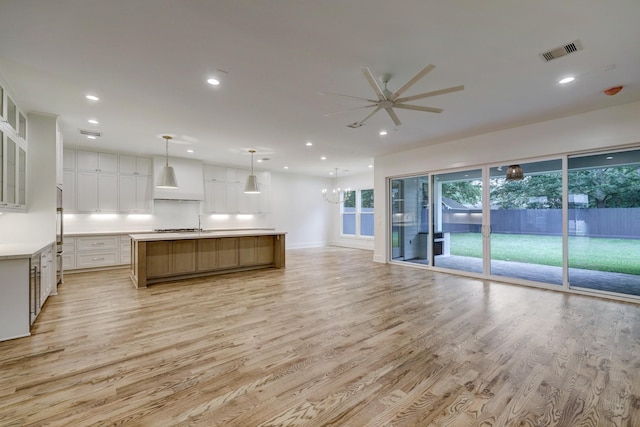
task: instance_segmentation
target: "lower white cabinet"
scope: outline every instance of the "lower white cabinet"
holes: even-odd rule
[[[63,266],[65,271],[69,272],[75,270],[122,266],[130,263],[130,239],[128,235],[114,234],[116,235],[94,235],[72,236],[65,236],[63,248]]]

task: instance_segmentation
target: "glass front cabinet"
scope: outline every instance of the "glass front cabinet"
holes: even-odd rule
[[[0,211],[26,211],[27,188],[26,184],[27,170],[27,118],[20,110],[12,98],[0,84]]]

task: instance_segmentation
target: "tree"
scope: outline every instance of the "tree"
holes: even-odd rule
[[[447,182],[442,183],[442,196],[449,198],[463,204],[476,205],[482,201],[482,186],[481,181],[477,180],[471,181]]]
[[[491,198],[492,204],[502,209],[560,209],[562,206],[562,178],[560,173],[554,172],[540,175],[527,175],[524,179],[517,181],[508,181],[504,178],[491,178]]]
[[[569,176],[569,194],[586,194],[589,198],[589,207],[606,208],[640,207],[640,174],[637,166],[620,166],[620,167],[589,169],[570,171]]]

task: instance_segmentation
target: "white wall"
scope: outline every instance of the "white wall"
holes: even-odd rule
[[[386,263],[388,243],[386,178],[449,169],[463,168],[486,164],[495,165],[506,164],[513,160],[519,161],[540,157],[640,143],[640,102],[638,102],[568,117],[471,137],[433,146],[429,146],[375,158],[374,186],[375,196],[375,230],[374,261]]]
[[[271,204],[271,222],[276,229],[286,231],[286,248],[295,248],[325,246],[329,243],[332,223],[331,206],[323,200],[321,193],[322,189],[330,185],[327,179],[286,173],[272,173],[271,180],[272,193]]]
[[[28,114],[27,143],[27,213],[10,213],[6,212],[0,216],[0,234],[2,243],[16,243],[34,241],[48,241],[55,242],[56,230],[56,116],[41,114]]]

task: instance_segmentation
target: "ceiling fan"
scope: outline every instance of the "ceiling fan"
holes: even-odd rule
[[[416,105],[406,104],[406,102],[463,90],[465,85],[456,86],[438,90],[405,97],[400,97],[404,92],[420,80],[424,76],[435,68],[435,65],[429,64],[421,70],[396,91],[392,93],[386,86],[391,77],[390,73],[382,76],[382,81],[385,88],[380,87],[369,68],[362,68],[362,72],[374,91],[378,98],[377,100],[370,99],[347,95],[322,91],[320,94],[338,96],[369,102],[371,104],[364,106],[327,114],[325,116],[332,115],[359,109],[374,108],[368,115],[359,121],[349,124],[348,127],[355,128],[363,126],[366,121],[378,111],[384,109],[396,126],[401,125],[401,122],[393,109],[396,108],[436,113],[441,113],[444,109]]]

